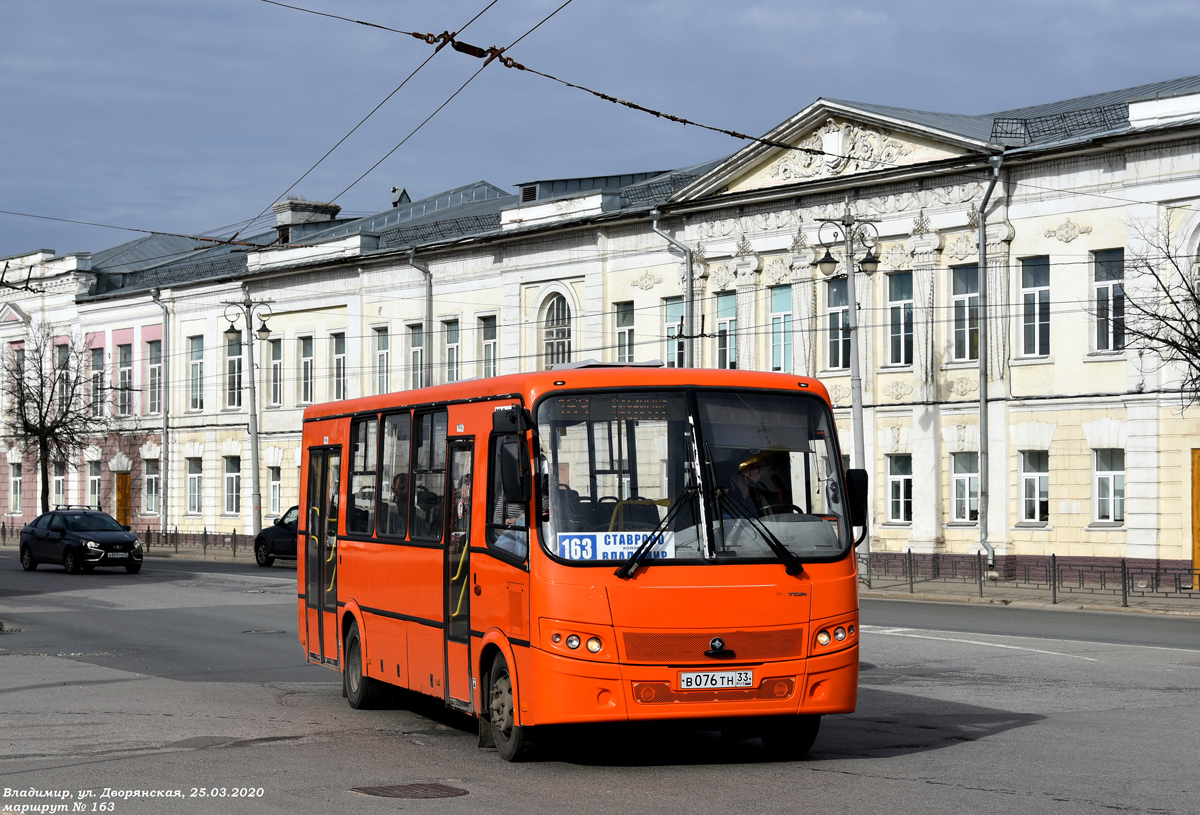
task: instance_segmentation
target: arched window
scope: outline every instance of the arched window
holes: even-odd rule
[[[544,331],[543,358],[544,369],[548,369],[557,364],[571,362],[571,312],[565,297],[559,293],[550,297],[545,305],[543,327]]]

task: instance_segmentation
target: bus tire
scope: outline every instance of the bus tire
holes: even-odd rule
[[[343,668],[345,692],[349,705],[354,709],[369,709],[375,706],[383,695],[382,683],[365,675],[362,654],[361,638],[356,621],[352,621],[346,636],[345,647],[345,663]]]
[[[529,728],[516,724],[512,676],[503,653],[498,653],[493,662],[489,676],[487,706],[489,723],[496,749],[500,756],[508,762],[519,762],[528,758],[531,746],[529,735]]]
[[[815,742],[820,726],[821,715],[801,715],[780,717],[766,721],[760,733],[762,744],[773,757],[783,760],[794,760],[802,758],[807,754]]]

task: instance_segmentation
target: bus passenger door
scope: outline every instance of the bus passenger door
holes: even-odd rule
[[[305,534],[305,559],[307,648],[310,660],[338,664],[337,595],[337,555],[338,497],[340,481],[340,449],[309,450],[308,479],[304,524]]]
[[[461,710],[471,710],[470,627],[471,571],[470,557],[473,471],[473,446],[472,442],[450,442],[450,478],[447,491],[448,519],[445,550],[445,615],[446,703]]]

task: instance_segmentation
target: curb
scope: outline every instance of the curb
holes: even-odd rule
[[[1082,611],[1124,613],[1151,614],[1186,617],[1200,617],[1200,609],[1192,610],[1138,607],[1134,606],[1124,607],[1117,605],[1083,604],[1069,601],[1061,601],[1056,604],[1042,600],[968,596],[863,590],[859,589],[859,598],[928,602],[952,604],[971,604],[1009,606],[1023,608],[1077,610]]]

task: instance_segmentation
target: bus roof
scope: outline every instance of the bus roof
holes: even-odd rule
[[[468,401],[520,397],[529,405],[546,392],[561,389],[569,390],[603,388],[688,387],[727,388],[802,389],[829,402],[827,389],[816,379],[787,374],[703,368],[663,368],[635,365],[591,364],[462,381],[425,388],[397,391],[386,394],[312,405],[304,410],[304,421],[310,421],[356,413],[443,402]]]

